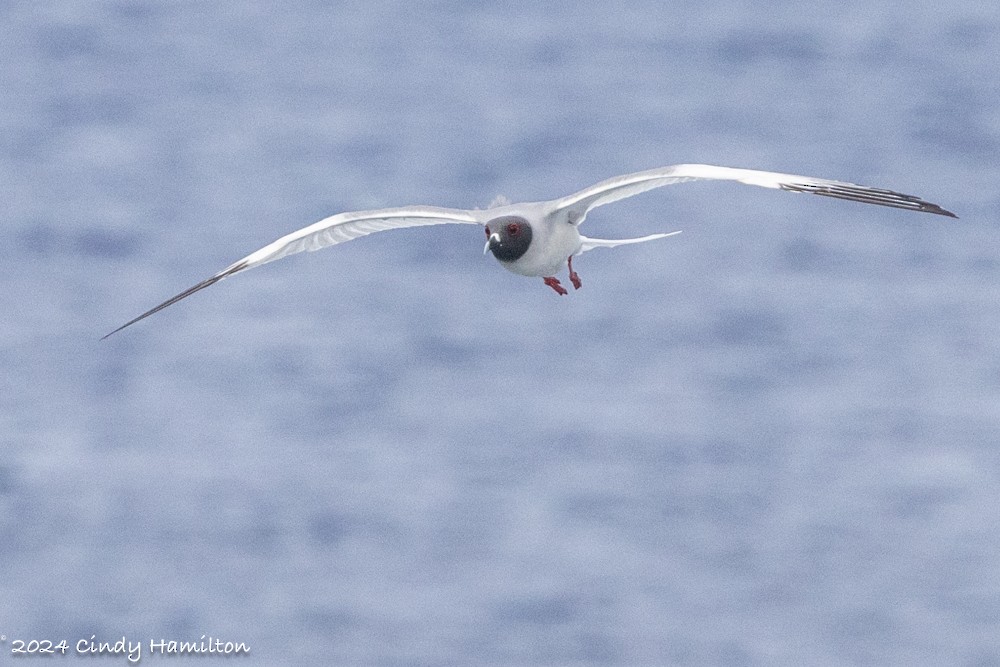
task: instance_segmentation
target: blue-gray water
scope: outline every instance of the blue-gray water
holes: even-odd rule
[[[52,1],[0,4],[0,186],[3,226],[0,248],[0,563],[0,664],[9,663],[13,639],[68,639],[71,665],[77,639],[195,640],[204,635],[248,643],[252,653],[224,664],[1000,665],[1000,100],[1000,9],[982,0],[813,3],[724,0],[703,2],[389,3]],[[959,213],[960,221],[723,183],[678,185],[594,211],[584,231],[610,238],[684,229],[671,240],[585,255],[576,263],[585,287],[565,298],[482,257],[482,231],[467,227],[403,230],[276,263],[219,284],[101,343],[98,336],[282,234],[341,210],[419,203],[483,207],[498,193],[519,201],[561,196],[611,175],[679,162],[707,162],[839,178],[916,193]],[[186,660],[144,655],[143,663],[188,664]]]

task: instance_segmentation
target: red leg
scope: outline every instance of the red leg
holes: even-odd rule
[[[580,289],[582,282],[578,274],[573,270],[572,265],[572,255],[568,259],[569,277],[575,289]]]
[[[567,295],[568,291],[563,287],[558,279],[554,277],[545,277],[543,280],[546,285],[550,287],[554,290],[560,295]]]

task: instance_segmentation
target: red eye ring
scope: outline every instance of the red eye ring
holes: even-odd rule
[[[506,227],[506,231],[508,235],[513,237],[518,235],[521,230],[519,223],[509,223]]]

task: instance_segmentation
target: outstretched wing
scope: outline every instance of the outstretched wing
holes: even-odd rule
[[[418,206],[342,213],[332,216],[280,238],[197,284],[129,321],[103,337],[103,339],[197,292],[239,272],[303,251],[314,251],[381,231],[410,227],[453,223],[458,224],[482,224],[474,211],[425,206]]]
[[[918,197],[889,190],[818,178],[771,172],[697,164],[680,164],[610,178],[552,203],[556,211],[565,211],[574,223],[580,223],[590,209],[636,195],[649,190],[677,183],[698,180],[727,180],[752,185],[795,192],[801,192],[865,203],[954,217],[958,217],[934,203],[927,202]]]

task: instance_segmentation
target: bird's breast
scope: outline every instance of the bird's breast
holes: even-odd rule
[[[569,258],[580,250],[582,243],[578,228],[562,221],[551,225],[542,224],[534,226],[534,234],[530,245],[525,253],[517,260],[508,262],[500,261],[505,268],[519,275],[538,277],[553,276],[563,267]]]

